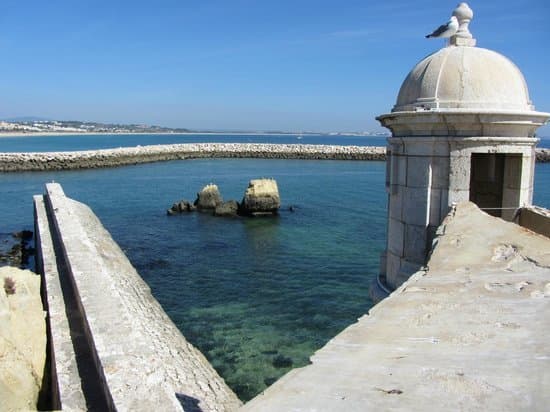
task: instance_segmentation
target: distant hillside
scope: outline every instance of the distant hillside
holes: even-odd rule
[[[51,132],[58,133],[182,133],[189,132],[189,129],[181,128],[170,128],[153,125],[135,124],[108,124],[96,122],[70,121],[46,120],[29,117],[21,117],[16,120],[0,121],[0,132],[29,133]]]

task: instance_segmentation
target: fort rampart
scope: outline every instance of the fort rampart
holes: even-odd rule
[[[46,185],[45,196],[35,196],[35,221],[37,232],[38,267],[43,277],[44,296],[48,312],[49,355],[52,409],[75,410],[154,410],[161,406],[163,410],[229,411],[237,408],[241,403],[202,354],[186,340],[152,295],[148,286],[142,279],[92,211],[85,205],[66,197],[60,185],[53,183]]]

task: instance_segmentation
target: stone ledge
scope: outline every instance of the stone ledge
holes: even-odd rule
[[[41,274],[43,287],[43,301],[48,314],[47,318],[49,347],[50,371],[50,386],[49,390],[51,401],[51,408],[57,410],[86,410],[86,404],[77,365],[75,352],[72,341],[69,323],[66,312],[66,303],[64,298],[51,234],[43,196],[38,195],[34,197],[35,229],[35,238],[37,254],[37,270]]]
[[[518,210],[517,217],[517,223],[521,226],[547,237],[550,238],[550,210],[541,207],[533,206],[529,206],[527,207],[523,207]]]
[[[426,271],[418,272],[356,323],[335,337],[311,358],[312,364],[290,372],[243,407],[242,411],[278,412],[300,410],[335,411],[393,410],[397,411],[424,410],[544,411],[550,402],[550,358],[547,344],[550,310],[550,240],[516,225],[485,214],[471,203],[460,204],[445,220],[441,227]]]

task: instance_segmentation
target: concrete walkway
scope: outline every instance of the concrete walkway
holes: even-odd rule
[[[550,399],[550,239],[485,214],[470,203],[460,205],[442,224],[427,271],[417,273],[388,298],[373,308],[370,313],[335,337],[312,357],[312,365],[292,371],[243,407],[242,411],[429,411],[453,410],[514,411],[548,411]]]

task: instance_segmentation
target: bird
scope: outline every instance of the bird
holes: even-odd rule
[[[448,38],[456,34],[459,27],[459,24],[456,16],[452,16],[448,22],[444,24],[439,27],[432,33],[425,36],[427,38]]]

